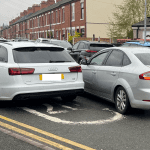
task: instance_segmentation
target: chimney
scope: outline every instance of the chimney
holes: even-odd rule
[[[33,11],[32,7],[28,7],[27,14],[27,15],[31,13],[33,13]]]
[[[55,0],[47,0],[47,6],[49,6],[55,4]]]
[[[41,7],[41,9],[46,8],[47,7],[47,3],[45,1],[41,1],[41,5],[40,3]]]
[[[39,4],[35,4],[32,6],[33,12],[34,13],[40,10],[41,8]]]
[[[25,17],[27,14],[27,10],[24,10],[23,12]]]
[[[20,17],[23,17],[24,15],[24,13],[22,11],[20,14]]]
[[[63,1],[61,0],[56,0],[56,3],[60,1]]]

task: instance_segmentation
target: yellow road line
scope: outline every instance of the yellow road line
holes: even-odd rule
[[[53,134],[39,129],[32,126],[27,125],[25,124],[11,119],[3,116],[1,115],[0,114],[0,118],[7,121],[11,122],[18,125],[29,129],[37,132],[42,134],[53,138],[58,140],[69,144],[80,148],[82,149],[89,150],[96,150],[92,148],[86,146],[70,140],[63,138]]]
[[[48,144],[63,150],[74,150],[70,148],[69,148],[57,143],[51,141],[36,135],[26,131],[20,129],[5,123],[1,122],[0,121],[0,126],[2,126],[6,128],[10,129],[17,132],[27,136],[37,140]]]

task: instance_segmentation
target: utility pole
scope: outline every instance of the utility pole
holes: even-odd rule
[[[145,18],[144,21],[144,44],[146,41],[146,20],[147,18],[146,13],[147,9],[146,11],[147,7],[146,9],[147,4],[147,0],[145,0],[145,11],[144,15],[145,13],[144,18]]]

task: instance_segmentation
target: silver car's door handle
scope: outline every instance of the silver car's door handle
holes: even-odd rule
[[[111,73],[112,76],[116,76],[116,73],[114,72]]]
[[[93,74],[96,74],[96,71],[92,71]]]

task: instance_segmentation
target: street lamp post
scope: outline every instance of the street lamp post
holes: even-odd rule
[[[148,0],[145,0],[145,8],[144,19],[145,17],[144,22],[144,44],[146,41],[146,22],[147,16],[146,15],[146,11],[147,7],[146,9],[147,1]]]

